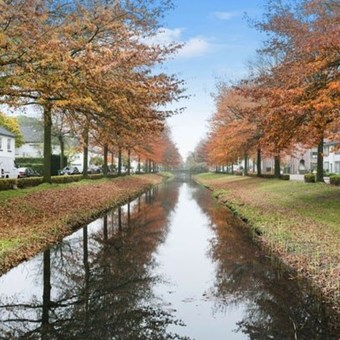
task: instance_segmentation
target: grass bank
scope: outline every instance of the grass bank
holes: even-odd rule
[[[163,175],[147,174],[149,175],[128,176],[114,179],[88,180],[66,184],[45,184],[32,188],[0,192],[0,275],[21,261],[29,258],[50,245],[59,241],[74,230],[74,228],[90,220],[105,210],[120,204],[146,190],[149,186],[158,184],[164,180]]]
[[[310,279],[312,283],[322,294],[325,300],[339,313],[340,309],[340,188],[320,183],[307,183],[236,176],[221,174],[202,174],[195,176],[196,181],[211,189],[215,197],[229,207],[237,214],[245,219],[263,244],[299,274]]]

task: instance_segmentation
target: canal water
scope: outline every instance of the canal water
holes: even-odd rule
[[[130,203],[112,211],[80,229],[55,246],[13,269],[0,278],[0,339],[9,339],[209,339],[338,339],[337,335],[323,307],[303,282],[296,280],[277,266],[254,244],[245,228],[227,209],[216,204],[209,191],[189,181],[172,181],[152,189]]]

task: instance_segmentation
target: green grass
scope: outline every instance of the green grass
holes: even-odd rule
[[[313,220],[327,225],[340,233],[340,188],[320,183],[310,184],[309,183],[275,180],[267,180],[259,183],[257,190],[265,194],[269,194],[273,200],[272,204],[278,206],[282,206],[298,213]]]
[[[0,239],[0,256],[7,251],[17,247],[21,242],[21,240],[20,238],[17,238],[13,239]]]
[[[174,177],[174,174],[168,171],[163,171],[159,173],[161,175],[165,177],[169,178],[169,179]]]
[[[221,183],[241,181],[245,184],[249,181],[257,181],[257,185],[256,190],[258,194],[268,195],[272,206],[284,207],[313,220],[327,225],[340,233],[340,187],[331,186],[321,183],[306,183],[294,181],[285,181],[273,179],[259,179],[221,174],[216,174],[208,173],[195,176],[200,183],[207,184],[209,180],[209,184],[215,189],[218,185],[217,181]],[[249,191],[250,196],[253,191]],[[221,195],[218,191],[216,195]]]
[[[249,177],[231,176],[220,174],[201,174],[194,177],[197,181],[213,190],[213,195],[228,206],[236,213],[248,221],[249,227],[255,231],[262,243],[298,272],[307,277],[321,290],[325,297],[340,314],[340,273],[339,269],[340,257],[340,187],[332,186],[322,183],[308,183]]]

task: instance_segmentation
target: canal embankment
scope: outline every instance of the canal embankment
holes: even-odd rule
[[[137,175],[111,179],[89,180],[66,184],[44,184],[37,187],[18,190],[0,191],[0,275],[12,267],[36,254],[51,245],[59,241],[78,227],[99,215],[105,211],[123,203],[137,196],[151,186],[161,183],[165,177],[157,174]]]
[[[259,178],[235,176],[222,174],[199,174],[194,179],[199,183],[212,190],[215,197],[222,203],[247,222],[261,244],[291,268],[300,276],[308,278],[315,288],[322,294],[322,298],[339,314],[340,310],[340,188],[331,186],[321,183],[306,183]]]

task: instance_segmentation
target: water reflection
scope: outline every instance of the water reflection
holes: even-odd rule
[[[205,214],[210,216],[211,226],[216,235],[211,241],[210,255],[216,264],[215,282],[209,293],[215,300],[215,313],[224,313],[232,306],[244,305],[245,309],[243,316],[237,323],[237,332],[241,332],[251,339],[337,339],[336,330],[332,333],[330,329],[334,326],[333,321],[327,315],[326,311],[306,282],[293,280],[288,272],[271,262],[252,241],[248,231],[240,232],[241,222],[236,219],[231,212],[222,207],[217,205],[214,201],[207,198],[208,192],[200,190],[194,187],[192,191],[193,197]],[[236,227],[239,232],[234,232]]]
[[[248,234],[240,227],[239,222],[226,209],[216,206],[210,196],[210,192],[192,184],[185,183],[182,176],[179,181],[165,184],[149,191],[137,199],[117,209],[79,230],[59,244],[16,268],[0,278],[0,338],[9,339],[189,339],[336,339],[323,308],[302,282],[295,282],[270,262],[252,242]]]
[[[169,215],[176,205],[178,188],[173,186],[165,191],[158,193],[156,189],[148,192],[138,199],[110,213],[106,216],[83,228],[69,237],[61,244],[46,251],[31,261],[16,268],[0,279],[0,285],[2,289],[0,312],[0,333],[3,338],[82,339],[167,339],[180,337],[167,331],[167,324],[182,324],[173,315],[172,311],[163,308],[164,304],[153,294],[151,287],[159,278],[153,274],[154,262],[152,254],[164,240],[168,231],[168,221]],[[26,279],[26,287],[10,288],[11,282]]]

